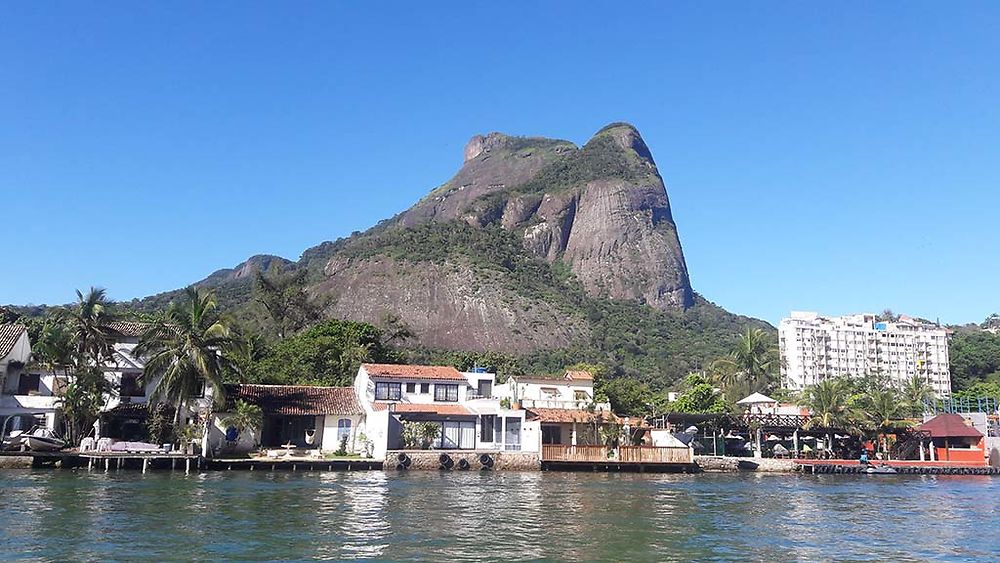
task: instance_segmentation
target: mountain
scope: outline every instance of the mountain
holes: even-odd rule
[[[218,270],[199,284],[218,288],[221,303],[238,314],[250,315],[250,272],[276,264],[308,270],[308,292],[326,305],[328,315],[378,324],[388,312],[399,316],[416,334],[414,345],[421,349],[505,353],[532,359],[536,367],[597,360],[649,379],[677,377],[728,351],[736,333],[746,326],[769,326],[761,321],[729,314],[693,292],[665,186],[648,147],[632,124],[615,123],[601,129],[581,148],[568,141],[492,133],[474,136],[465,147],[462,166],[454,176],[404,212],[362,233],[307,249],[296,264],[274,256],[257,256],[232,269]],[[135,302],[137,309],[159,308],[174,295],[170,292]]]

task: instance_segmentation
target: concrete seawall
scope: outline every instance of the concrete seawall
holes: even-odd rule
[[[394,450],[387,452],[383,468],[394,470],[480,470],[484,469],[516,471],[536,471],[541,469],[537,452],[457,451]]]
[[[694,460],[701,470],[707,472],[728,472],[749,471],[773,473],[788,473],[801,471],[801,466],[791,460],[767,458],[743,458],[712,456],[695,456]]]

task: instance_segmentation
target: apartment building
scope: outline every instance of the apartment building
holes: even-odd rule
[[[951,391],[947,331],[938,325],[903,316],[893,321],[880,321],[875,314],[861,314],[838,317],[826,317],[813,312],[801,312],[794,311],[779,323],[779,347],[782,360],[781,374],[784,385],[792,390],[799,390],[830,377],[847,376],[856,377],[879,374],[899,384],[919,375],[929,383],[938,397],[947,397]]]

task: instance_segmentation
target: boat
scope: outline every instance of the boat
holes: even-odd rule
[[[18,451],[24,449],[24,436],[37,426],[36,415],[21,413],[8,416],[4,421],[0,435],[3,438],[0,441],[0,450],[7,451]]]
[[[66,447],[66,442],[47,429],[37,427],[22,436],[22,444],[29,450],[38,452],[45,451],[56,451]]]
[[[867,474],[897,474],[897,470],[887,465],[877,466],[869,466],[863,471]]]

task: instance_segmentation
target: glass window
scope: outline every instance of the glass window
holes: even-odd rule
[[[18,390],[18,395],[37,395],[40,391],[40,374],[26,374],[22,373],[19,377]]]
[[[121,382],[119,392],[121,397],[145,397],[145,391],[139,380],[139,373],[122,373]]]
[[[494,440],[496,421],[497,417],[494,415],[481,415],[480,442],[493,442]]]
[[[506,444],[505,448],[508,450],[520,450],[521,426],[521,419],[514,417],[507,417],[505,422],[506,428]]]
[[[542,443],[547,445],[550,444],[562,444],[561,435],[561,426],[556,426],[544,425],[541,427],[542,439]]]
[[[416,392],[416,384],[412,382],[408,382],[407,384],[406,382],[406,391],[409,395]]]
[[[575,390],[575,400],[580,401],[586,401],[591,399],[587,391],[583,390]]]
[[[458,384],[435,384],[434,401],[457,402],[458,400]]]
[[[351,430],[352,424],[352,420],[343,418],[338,420],[337,437],[338,445],[345,437],[349,438]]]
[[[383,382],[376,382],[375,387],[375,400],[400,400],[401,396],[401,383]]]
[[[421,383],[420,386],[420,393],[423,394],[429,394],[430,392],[430,384],[428,383]]]
[[[488,398],[492,396],[492,380],[478,380],[478,396]]]

